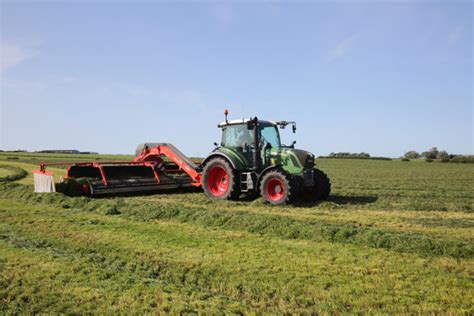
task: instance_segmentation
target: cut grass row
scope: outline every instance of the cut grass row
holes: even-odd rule
[[[265,214],[283,216],[302,221],[316,221],[338,225],[347,225],[359,227],[375,228],[403,232],[413,232],[420,233],[435,237],[445,237],[450,238],[454,236],[458,239],[474,242],[474,214],[462,212],[408,211],[352,210],[339,210],[325,209],[327,205],[333,202],[325,201],[311,207],[299,206],[280,206],[276,208],[264,203],[261,199],[252,201],[234,202],[211,202],[204,194],[195,193],[181,194],[161,194],[146,196],[130,197],[126,200],[152,205],[156,204],[186,207],[193,207],[205,205],[206,209],[221,212],[231,212],[238,211],[257,214]]]
[[[6,183],[0,191],[0,197],[21,201],[37,203],[44,203],[61,207],[90,210],[98,210],[106,214],[119,214],[144,221],[155,220],[172,220],[206,227],[223,229],[231,231],[235,230],[288,239],[297,239],[334,242],[388,249],[399,252],[410,252],[425,256],[448,256],[456,258],[474,258],[474,244],[468,241],[446,237],[437,237],[415,232],[405,232],[347,224],[338,224],[316,219],[299,219],[277,214],[240,211],[224,211],[204,205],[189,205],[154,203],[145,203],[124,198],[120,198],[105,200],[84,198],[86,197],[75,198],[67,197],[61,194],[34,194],[29,186],[10,184]]]
[[[236,313],[260,312],[273,313],[427,313],[472,312],[472,260],[459,261],[447,258],[426,258],[354,245],[263,237],[257,234],[206,228],[174,221],[136,221],[129,217],[104,215],[91,212],[0,200],[0,310],[14,313],[57,312],[72,313],[155,312],[176,313],[189,312],[218,313],[224,310]]]
[[[15,181],[20,184],[24,184],[31,185],[33,184],[33,170],[38,170],[40,165],[29,164],[31,163],[12,162],[0,161],[0,168],[17,168],[23,170],[21,178],[17,179],[10,179],[7,181]],[[48,171],[53,171],[56,177],[56,181],[58,181],[59,177],[62,176],[64,177],[67,171],[63,169],[53,168],[48,168]]]
[[[72,154],[50,153],[33,153],[23,152],[25,153],[17,152],[0,152],[0,160],[3,160],[11,162],[20,162],[38,164],[42,161],[47,162],[58,162],[81,161],[88,161],[99,160],[97,161],[118,160],[129,161],[133,159],[134,156],[130,155],[114,155],[92,154]]]
[[[27,176],[27,172],[23,169],[15,166],[5,165],[0,165],[0,182],[14,181],[19,180]]]

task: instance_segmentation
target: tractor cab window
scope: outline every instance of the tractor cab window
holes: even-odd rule
[[[221,145],[225,147],[235,147],[244,149],[251,146],[254,142],[253,132],[248,130],[247,124],[240,124],[238,125],[230,125],[223,128],[222,138]]]
[[[269,145],[273,148],[276,148],[281,147],[279,133],[277,127],[273,125],[270,125],[266,126],[261,126],[261,142],[262,148],[264,148]]]

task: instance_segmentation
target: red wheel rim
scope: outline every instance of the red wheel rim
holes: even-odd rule
[[[82,186],[82,190],[84,194],[88,195],[89,193],[89,186],[87,184],[83,184]]]
[[[229,175],[223,167],[219,166],[215,166],[208,172],[207,183],[209,189],[213,196],[221,196],[226,193],[229,187]]]
[[[274,202],[281,200],[285,195],[285,189],[282,181],[278,178],[273,178],[269,180],[266,186],[266,191],[267,197],[272,201],[276,201]]]

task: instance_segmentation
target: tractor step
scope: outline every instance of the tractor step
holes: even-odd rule
[[[252,172],[244,172],[240,174],[240,186],[241,192],[248,192],[253,190],[254,188],[254,177]]]

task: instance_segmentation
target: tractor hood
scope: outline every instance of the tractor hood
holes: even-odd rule
[[[312,169],[314,166],[315,156],[311,153],[307,151],[299,149],[287,148],[283,147],[281,148],[271,148],[270,153],[271,163],[275,165],[282,165],[284,169],[292,173],[301,173],[305,169]]]
[[[290,149],[291,153],[295,155],[298,159],[301,165],[305,168],[313,168],[315,159],[315,156],[311,153],[307,151],[299,149]]]

